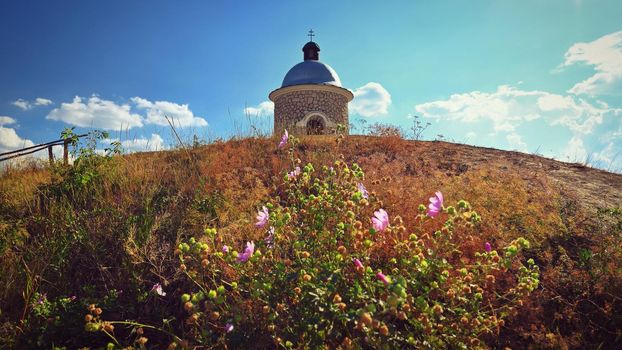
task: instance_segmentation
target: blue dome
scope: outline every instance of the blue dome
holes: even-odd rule
[[[326,64],[316,60],[306,60],[300,63],[299,63],[290,69],[283,80],[281,87],[306,84],[314,84],[331,85],[341,87],[341,82],[337,74],[333,68]]]

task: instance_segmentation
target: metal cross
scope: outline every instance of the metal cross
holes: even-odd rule
[[[316,36],[312,33],[314,33],[312,29],[310,30],[309,31],[309,32],[308,36],[310,37],[310,41],[313,41],[313,36]]]

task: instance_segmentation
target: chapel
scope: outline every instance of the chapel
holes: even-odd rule
[[[319,60],[320,47],[313,39],[313,30],[309,31],[310,40],[302,47],[303,61],[295,65],[287,72],[280,87],[269,94],[269,99],[274,102],[274,135],[281,135],[285,130],[294,135],[311,135],[334,134],[339,124],[345,126],[344,134],[348,133],[349,120],[348,115],[348,104],[353,98],[353,93],[342,86],[339,77],[334,69],[327,64]]]

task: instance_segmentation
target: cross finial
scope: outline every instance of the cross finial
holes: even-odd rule
[[[312,33],[314,33],[312,29],[308,31],[310,32],[309,33],[308,35],[310,39],[311,43],[313,41],[313,37],[316,36]]]

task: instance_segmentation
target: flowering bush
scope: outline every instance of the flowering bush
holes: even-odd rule
[[[363,170],[356,164],[349,165],[339,160],[318,170],[310,163],[295,173],[285,170],[282,182],[267,201],[261,204],[252,230],[259,230],[264,239],[239,244],[224,241],[215,228],[207,228],[204,235],[180,243],[176,252],[183,272],[188,282],[182,294],[177,296],[184,314],[184,325],[178,334],[169,333],[172,348],[196,345],[226,345],[232,347],[260,347],[315,348],[323,346],[362,347],[472,348],[482,346],[488,335],[494,335],[538,285],[539,271],[532,258],[524,262],[519,251],[530,246],[527,240],[520,238],[497,250],[488,242],[477,251],[463,250],[464,244],[475,234],[481,218],[466,201],[460,200],[453,206],[444,206],[442,193],[436,192],[428,209],[423,203],[415,215],[417,225],[406,229],[400,216],[387,213],[379,199],[365,189]],[[105,330],[117,342],[111,329],[116,324],[94,315],[88,319],[88,330]],[[135,343],[142,346],[148,341],[140,325],[124,322],[137,328]],[[302,163],[292,156],[292,169]]]

